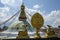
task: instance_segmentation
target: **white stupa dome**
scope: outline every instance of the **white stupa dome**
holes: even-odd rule
[[[17,21],[13,23],[12,23],[7,30],[8,31],[14,32],[15,31],[22,31],[23,29],[24,22],[22,21]]]

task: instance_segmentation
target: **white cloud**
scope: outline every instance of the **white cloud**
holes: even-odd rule
[[[60,26],[60,19],[56,19],[53,23],[54,26],[56,27]]]
[[[52,10],[50,14],[49,12],[48,16],[47,14],[45,18],[45,22],[48,26],[48,24],[56,27],[59,25],[60,25],[60,20],[59,22],[60,18],[60,10],[54,10],[53,12]]]
[[[13,7],[17,7],[21,5],[22,1],[23,0],[1,0],[2,3],[6,5],[12,6]]]
[[[0,8],[0,20],[1,22],[0,23],[5,21],[11,17],[11,16],[16,13],[17,10],[15,9],[19,8],[22,2],[22,0],[1,0],[1,4],[2,2],[5,6]],[[12,13],[13,13],[13,14],[12,14]]]
[[[37,4],[32,7],[36,10],[37,10],[42,7],[43,7],[43,5],[39,5]]]
[[[33,5],[33,8],[40,8],[40,7],[37,3],[34,7]]]
[[[31,9],[32,8],[27,8],[27,6],[25,10],[31,15],[35,14],[37,12],[44,16],[45,11],[41,12],[40,10],[37,10],[33,8]]]
[[[8,7],[2,7],[4,8],[0,8],[0,20],[2,21],[7,19],[7,16],[10,8]]]

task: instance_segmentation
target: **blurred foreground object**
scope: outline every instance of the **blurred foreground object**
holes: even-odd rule
[[[46,25],[48,26],[46,34],[46,38],[50,38],[57,37],[54,31],[54,29],[53,31],[50,25]]]
[[[34,37],[36,38],[40,38],[40,34],[37,32],[40,32],[40,28],[42,27],[44,23],[44,19],[43,18],[40,14],[40,13],[37,12],[32,16],[31,21],[31,25],[36,29],[36,33]]]
[[[24,38],[29,38],[26,28],[26,25],[23,25],[24,29],[23,27],[24,31],[19,31],[18,34],[17,39]]]

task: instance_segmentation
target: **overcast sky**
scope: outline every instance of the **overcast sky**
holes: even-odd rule
[[[21,3],[22,4],[23,1],[26,8],[26,12],[27,10],[31,16],[33,14],[37,11],[43,16],[44,20],[44,25],[50,25],[56,27],[59,25],[60,25],[60,0],[22,0],[24,1],[20,0],[0,0],[0,23],[6,20],[14,14],[16,13],[14,12],[17,12],[20,8]]]

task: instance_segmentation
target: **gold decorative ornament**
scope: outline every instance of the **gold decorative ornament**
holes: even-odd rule
[[[39,13],[36,13],[32,16],[31,21],[31,25],[36,28],[41,28],[42,27],[44,23],[44,19],[43,18]]]
[[[44,22],[44,20],[42,16],[38,13],[38,12],[34,14],[31,19],[31,24],[35,29],[36,27],[36,33],[34,37],[36,38],[40,38],[40,34],[37,32],[39,32],[41,27],[43,26]]]

